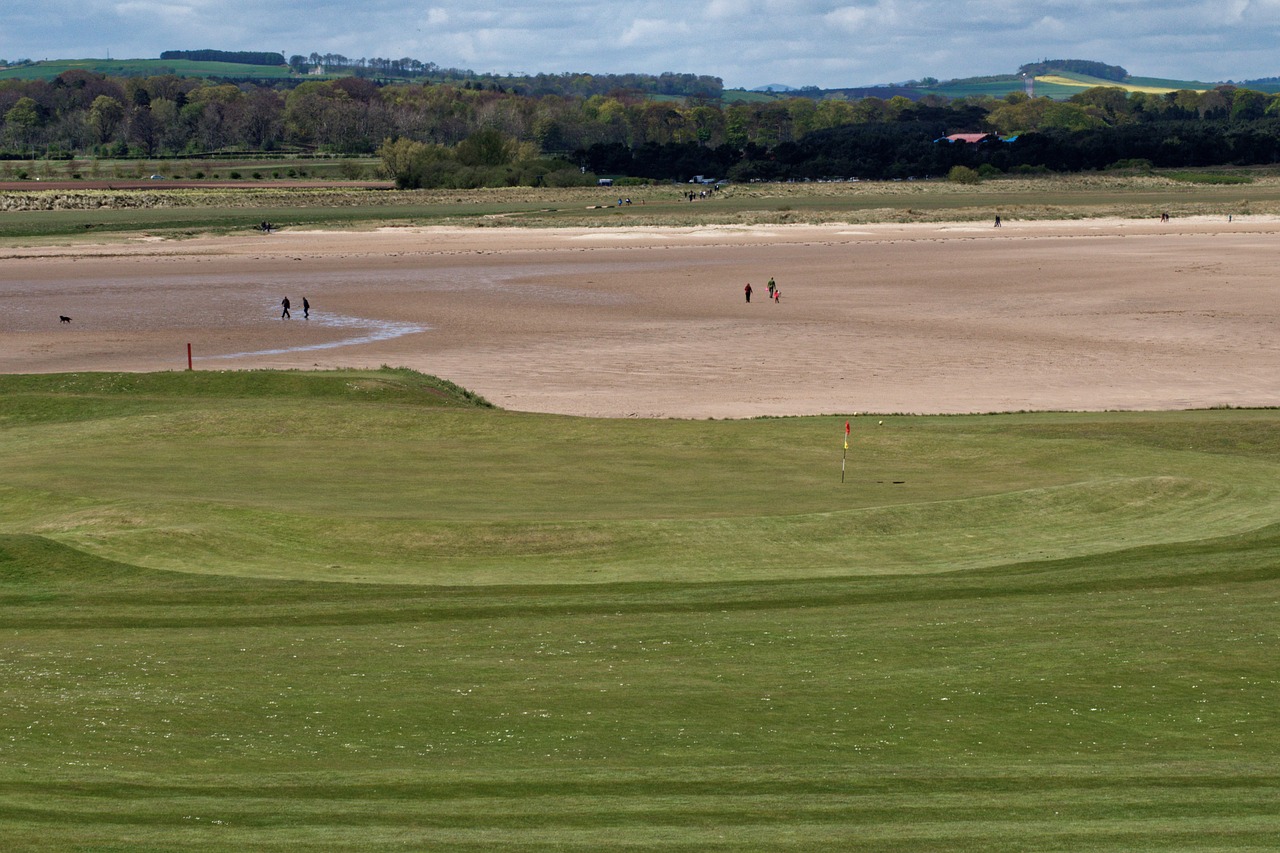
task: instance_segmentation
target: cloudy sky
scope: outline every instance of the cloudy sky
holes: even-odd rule
[[[278,50],[286,55],[335,52],[352,57],[408,57],[481,72],[683,72],[721,76],[727,87],[752,87],[776,83],[827,88],[902,81],[928,76],[946,78],[1014,72],[1020,64],[1048,58],[1090,59],[1126,67],[1132,74],[1213,82],[1280,76],[1280,0],[1011,0],[526,0],[33,0],[1,0],[0,59],[155,58],[165,49]]]

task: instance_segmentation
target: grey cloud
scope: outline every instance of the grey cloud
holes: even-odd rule
[[[732,87],[777,82],[835,87],[898,81],[923,76],[950,77],[1013,72],[1020,64],[1045,58],[1083,58],[1123,65],[1139,75],[1216,80],[1280,75],[1273,47],[1280,32],[1280,0],[1172,0],[1154,9],[1147,0],[985,0],[979,3],[924,0],[633,0],[629,2],[437,0],[275,0],[265,16],[263,3],[240,0],[5,0],[5,26],[0,31],[0,57],[156,56],[164,49],[282,50],[287,53],[336,52],[352,56],[410,56],[444,65],[500,72],[688,72],[720,76]]]

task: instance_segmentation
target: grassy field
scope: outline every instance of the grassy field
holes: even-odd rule
[[[1019,77],[1011,76],[1007,78],[960,80],[956,80],[940,83],[921,90],[951,98],[982,97],[1002,98],[1011,93],[1020,93],[1025,91],[1025,81]],[[1043,81],[1037,77],[1034,86],[1036,96],[1065,100],[1083,89],[1074,85]]]
[[[404,370],[0,376],[0,820],[7,850],[216,850],[946,850],[1280,850],[1276,608],[1280,586],[1280,411],[1222,410],[1191,412],[853,418],[848,482],[839,483],[844,416],[733,421],[604,421],[502,412],[452,386]]]
[[[212,77],[232,79],[282,79],[296,76],[288,66],[268,66],[221,62],[209,62],[186,60],[132,59],[75,59],[71,60],[47,60],[0,70],[0,80],[12,79],[31,80],[52,80],[65,72],[77,69],[115,77],[172,75],[191,77]]]
[[[282,227],[360,228],[381,225],[453,225],[550,227],[663,226],[901,222],[986,221],[998,212],[1006,221],[1114,217],[1142,219],[1168,212],[1173,216],[1280,215],[1280,177],[1268,170],[1209,170],[1157,176],[1091,175],[999,179],[968,186],[939,180],[729,185],[708,200],[691,203],[684,198],[689,185],[675,184],[628,187],[402,191],[339,187],[298,189],[247,186],[238,189],[70,190],[29,190],[0,192],[0,211],[22,216],[0,216],[0,245],[144,233],[173,237],[248,229],[265,218]],[[620,195],[632,199],[633,205],[617,206]],[[1215,176],[1200,182],[1187,179],[1192,175]]]

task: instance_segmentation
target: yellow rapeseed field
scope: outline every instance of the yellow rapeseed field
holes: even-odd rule
[[[1035,77],[1036,82],[1079,88],[1083,90],[1093,88],[1099,84],[1091,83],[1086,83],[1067,77],[1056,75],[1044,75]],[[1167,87],[1141,86],[1116,82],[1109,82],[1104,85],[1112,86],[1131,92],[1138,92],[1156,94],[1164,94],[1178,90]]]

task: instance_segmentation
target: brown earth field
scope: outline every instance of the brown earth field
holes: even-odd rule
[[[608,229],[395,228],[358,232],[296,231],[178,241],[146,239],[59,247],[0,249],[0,373],[186,370],[188,343],[197,369],[410,367],[455,381],[508,409],[596,416],[709,418],[866,412],[955,413],[1024,410],[1169,409],[1280,405],[1280,219],[1240,217],[1206,219],[980,223]],[[779,301],[766,298],[769,277],[781,288]],[[292,318],[281,319],[281,299],[292,300]]]

